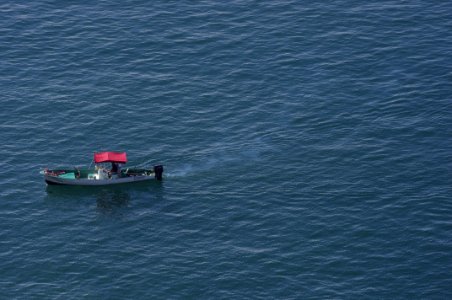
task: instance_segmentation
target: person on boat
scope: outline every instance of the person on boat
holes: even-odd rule
[[[76,167],[75,166],[75,171],[74,171],[76,179],[80,179],[80,170]]]
[[[103,167],[99,165],[96,165],[95,168],[97,174],[97,178],[95,179],[101,180],[111,177],[107,174],[110,173]]]
[[[121,164],[113,162],[111,164],[111,173],[120,174],[121,172]]]
[[[121,176],[121,165],[120,163],[112,162],[112,167],[109,173],[112,174],[116,174],[117,178],[120,178]],[[110,176],[111,178],[111,175]]]
[[[112,162],[112,166],[111,171],[113,173],[118,173],[120,168],[118,163]]]

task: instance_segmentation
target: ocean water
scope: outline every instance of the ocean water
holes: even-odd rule
[[[5,1],[0,3],[0,224],[0,299],[452,299],[452,3],[448,1],[307,1],[284,0],[244,1],[48,1]],[[162,163],[165,167],[165,181],[105,188],[47,187],[38,171],[46,167],[89,165],[95,150],[127,151],[130,165],[150,166]]]

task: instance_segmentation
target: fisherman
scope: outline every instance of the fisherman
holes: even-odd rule
[[[111,171],[113,173],[118,173],[119,169],[119,165],[118,163],[112,162],[112,166]]]
[[[95,169],[97,172],[97,178],[95,179],[101,180],[106,179],[104,178],[108,175],[106,170],[101,166],[96,164]]]

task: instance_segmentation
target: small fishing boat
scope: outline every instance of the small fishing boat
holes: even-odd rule
[[[127,156],[125,152],[100,152],[94,154],[94,158],[95,168],[85,168],[87,169],[74,167],[73,169],[46,169],[41,172],[44,176],[45,182],[50,185],[65,185],[88,186],[93,186],[108,185],[155,180],[161,181],[163,176],[163,165],[155,165],[152,169],[138,168],[122,168],[122,165],[127,163]],[[108,163],[112,163],[110,167],[106,167]]]

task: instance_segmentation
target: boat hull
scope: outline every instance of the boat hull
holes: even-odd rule
[[[71,179],[61,178],[57,176],[45,175],[44,178],[46,183],[50,185],[61,185],[84,186],[96,186],[113,185],[127,183],[149,181],[156,180],[154,176],[142,175],[123,177],[125,178],[103,179]]]

